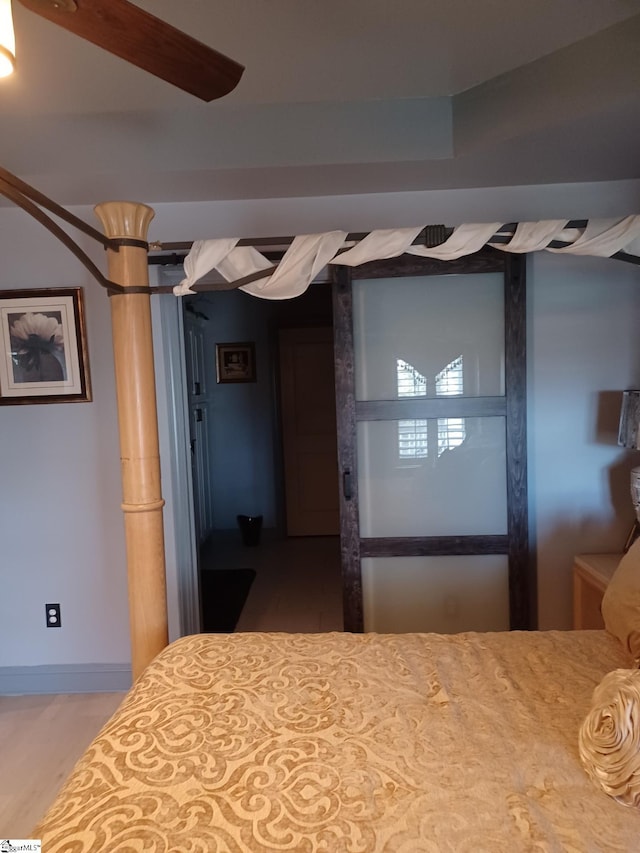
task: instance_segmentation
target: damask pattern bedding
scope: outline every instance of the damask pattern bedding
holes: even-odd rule
[[[120,853],[124,851],[224,853],[247,851],[294,851],[298,853],[478,853],[636,851],[640,848],[640,814],[613,801],[591,783],[580,765],[577,735],[595,687],[609,670],[632,665],[617,642],[603,631],[439,635],[261,634],[195,635],[174,642],[151,664],[84,755],[33,836],[42,838],[45,853]]]

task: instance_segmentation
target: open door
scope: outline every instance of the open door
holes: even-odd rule
[[[336,269],[334,287],[334,323],[341,501],[341,541],[343,569],[345,630],[377,632],[495,630],[532,627],[534,585],[529,570],[527,512],[525,315],[525,259],[486,248],[475,255],[448,262],[407,257]]]
[[[212,489],[212,468],[209,437],[211,400],[208,384],[208,374],[205,354],[206,342],[206,331],[199,320],[186,310],[184,315],[185,354],[190,433],[191,463],[193,484],[194,512],[197,547],[201,546],[211,531],[213,524]]]

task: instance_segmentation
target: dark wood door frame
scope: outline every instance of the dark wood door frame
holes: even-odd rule
[[[536,577],[529,561],[526,430],[526,256],[503,253],[488,247],[475,254],[451,262],[404,255],[398,258],[370,262],[354,268],[336,266],[333,272],[334,331],[339,472],[342,479],[340,522],[344,624],[345,631],[362,632],[364,627],[361,568],[361,557],[507,554],[509,566],[510,629],[529,629],[536,626]],[[358,421],[438,418],[444,404],[440,399],[398,400],[357,402],[355,398],[352,281],[364,279],[500,272],[504,274],[505,397],[458,398],[446,402],[448,415],[452,417],[452,405],[459,407],[460,416],[472,417],[501,416],[506,419],[507,535],[491,535],[383,538],[360,538],[359,529],[356,433]]]

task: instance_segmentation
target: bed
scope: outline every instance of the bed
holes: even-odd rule
[[[548,632],[473,634],[200,634],[176,640],[153,660],[83,756],[33,835],[47,853],[109,851],[196,851],[200,853],[254,851],[374,853],[542,851],[637,851],[640,847],[640,810],[622,806],[591,782],[580,763],[578,733],[596,687],[606,673],[633,665],[621,643],[606,631]]]

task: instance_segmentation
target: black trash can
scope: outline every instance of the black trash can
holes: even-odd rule
[[[256,516],[238,515],[237,519],[241,534],[244,546],[259,546],[263,517],[260,515]]]

